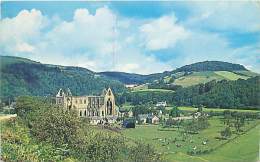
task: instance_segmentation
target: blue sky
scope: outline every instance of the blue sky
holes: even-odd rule
[[[45,63],[79,66],[85,67],[95,71],[111,71],[113,70],[146,74],[170,70],[188,64],[200,61],[211,60],[216,60],[242,64],[252,71],[260,72],[260,4],[256,2],[164,2],[87,2],[83,1],[75,2],[52,2],[48,1],[44,2],[10,2],[6,1],[1,3],[0,46],[0,54],[24,57],[39,61]]]

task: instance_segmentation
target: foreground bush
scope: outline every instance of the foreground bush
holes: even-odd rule
[[[36,141],[30,137],[29,129],[23,124],[22,120],[18,118],[19,119],[13,119],[4,123],[3,123],[2,127],[3,131],[1,135],[2,142],[1,146],[2,150],[2,155],[3,161],[35,161],[33,162],[42,161],[59,161],[63,159],[63,156],[56,151],[56,148],[49,144],[44,142],[40,142],[36,143]]]
[[[33,123],[32,130],[33,135],[35,135],[40,141],[44,140],[49,142],[56,146],[60,146],[64,144],[72,144],[72,143],[79,133],[80,129],[80,120],[75,114],[71,112],[67,112],[60,108],[53,108],[46,111],[39,116]]]
[[[1,136],[2,140],[2,155],[4,161],[93,161],[97,162],[132,161],[159,161],[160,157],[152,147],[139,143],[137,145],[128,147],[124,138],[118,133],[107,130],[100,130],[99,128],[90,126],[79,118],[77,116],[74,112],[67,112],[62,109],[49,104],[38,98],[26,97],[17,99],[17,108],[16,110],[18,115],[17,119],[6,121],[3,127],[3,132]]]

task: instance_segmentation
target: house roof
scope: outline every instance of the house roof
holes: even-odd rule
[[[150,119],[156,118],[160,119],[155,115],[147,115],[149,116],[146,118]]]

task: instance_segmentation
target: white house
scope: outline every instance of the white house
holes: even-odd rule
[[[162,102],[157,102],[156,107],[160,107],[161,106],[166,107],[167,105],[166,101]]]

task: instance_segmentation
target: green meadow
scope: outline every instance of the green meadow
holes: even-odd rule
[[[221,71],[205,71],[201,72],[193,72],[192,74],[185,76],[183,76],[179,78],[174,81],[174,84],[184,86],[182,87],[186,87],[199,84],[202,83],[206,83],[213,80],[219,81],[220,80],[231,80],[244,79],[248,79],[250,75],[255,75],[250,72],[242,71],[237,72]]]
[[[217,71],[215,72],[218,76],[219,75],[223,77],[228,80],[232,80],[243,79],[248,79],[249,77],[244,76],[236,74],[232,72],[224,71]]]
[[[258,110],[254,110],[238,109],[230,109],[214,108],[203,108],[203,111],[208,112],[212,111],[215,112],[222,112],[226,110],[232,111],[243,112],[258,112],[260,113],[260,108],[258,108],[259,110],[257,111]],[[177,107],[181,110],[184,111],[189,111],[194,112],[192,111],[197,111],[197,108],[184,106]],[[172,108],[170,105],[169,107],[165,107],[168,109],[172,109]]]
[[[179,161],[184,162],[195,161],[201,162],[205,161],[228,162],[244,162],[242,161],[252,162],[256,161],[258,153],[259,127],[260,120],[248,121],[243,128],[243,133],[239,134],[235,134],[235,130],[232,130],[233,134],[228,140],[222,140],[215,137],[220,137],[220,131],[224,129],[223,124],[220,117],[213,117],[209,119],[210,124],[209,128],[202,131],[197,134],[187,134],[184,139],[181,132],[176,128],[171,128],[165,129],[158,125],[139,125],[134,129],[126,129],[122,131],[124,136],[131,140],[139,140],[152,145],[161,153],[162,153],[165,160],[168,161],[178,162]],[[212,150],[208,153],[191,156],[186,152],[195,148],[201,150]],[[208,141],[205,143],[203,142]]]
[[[138,89],[136,90],[131,91],[133,92],[175,92],[173,90],[161,89]]]

